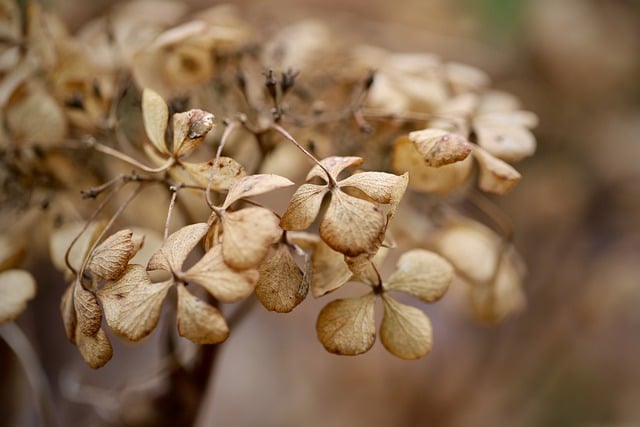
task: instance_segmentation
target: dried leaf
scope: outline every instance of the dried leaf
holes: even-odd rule
[[[77,318],[74,305],[73,291],[76,283],[73,283],[67,287],[61,299],[60,309],[64,327],[67,338],[74,344],[76,340],[75,336],[77,325]]]
[[[65,254],[73,240],[81,231],[85,225],[83,221],[68,224],[53,232],[50,237],[49,244],[50,255],[54,266],[61,271],[66,271]],[[72,267],[79,271],[88,251],[106,225],[105,221],[91,223],[74,244],[69,254],[69,261]]]
[[[36,290],[36,286],[35,281],[31,274],[24,270],[13,269],[0,272],[0,325],[15,318],[26,309],[27,302],[35,296]]]
[[[225,341],[229,334],[229,329],[222,315],[219,310],[192,295],[182,284],[177,285],[178,294],[177,317],[177,326],[180,335],[198,344],[216,344]]]
[[[79,329],[76,333],[76,344],[84,360],[91,368],[96,369],[100,368],[106,364],[111,358],[113,353],[111,345],[109,340],[103,329],[99,329],[95,335],[85,335]]]
[[[333,156],[324,159],[320,162],[334,179],[337,179],[339,174],[347,167],[353,167],[361,165],[363,163],[363,159],[359,157],[345,157]],[[306,178],[307,182],[316,176],[328,182],[327,174],[317,165],[311,169]]]
[[[404,253],[399,259],[395,270],[384,284],[385,290],[393,290],[405,292],[414,296],[426,302],[434,302],[440,299],[446,292],[454,276],[454,271],[449,262],[439,255],[429,251],[421,249],[416,249]]]
[[[409,172],[409,187],[416,190],[431,193],[431,192],[443,194],[448,192],[458,187],[466,181],[470,174],[473,168],[473,161],[470,156],[459,162],[454,163],[436,168],[427,166],[424,161],[421,155],[407,136],[397,139],[393,147],[392,160],[392,169],[397,173]]]
[[[481,190],[495,194],[503,195],[509,192],[514,185],[521,179],[521,175],[511,166],[505,162],[495,157],[476,145],[473,152],[479,166],[480,174],[479,172],[478,184]]]
[[[165,139],[165,134],[167,129],[169,116],[168,106],[160,95],[151,89],[145,88],[142,95],[142,111],[145,130],[150,141],[159,152],[165,154],[169,154]]]
[[[127,268],[128,262],[135,254],[142,244],[139,235],[134,242],[133,235],[133,231],[126,229],[112,234],[99,245],[95,249],[88,264],[87,269],[96,275],[107,280],[116,280],[122,276]]]
[[[173,281],[171,280],[159,283],[152,283],[144,266],[131,263],[119,280],[109,282],[98,291],[97,295],[102,305],[107,323],[116,333],[133,341],[137,341],[149,335],[157,325],[163,301]]]
[[[294,185],[294,183],[285,177],[273,174],[257,174],[244,177],[234,183],[230,188],[223,206],[226,209],[234,202],[242,198],[246,198],[258,195],[278,189]]]
[[[280,313],[285,313],[289,312],[305,299],[309,289],[309,284],[305,282],[303,273],[296,263],[286,245],[279,245],[272,255],[267,258],[260,266],[259,270],[260,276],[255,290],[256,295],[263,305],[268,310]]]
[[[461,161],[468,157],[472,150],[473,145],[466,140],[463,136],[455,133],[450,133],[445,130],[428,128],[423,130],[411,132],[408,137],[414,144],[419,153],[423,156],[424,161],[428,167],[438,167]]]
[[[77,321],[77,329],[83,334],[87,336],[92,336],[96,334],[100,328],[102,319],[102,313],[95,294],[85,289],[77,278],[74,283],[73,298]],[[77,339],[77,332],[76,334],[76,341]]]
[[[384,313],[382,323],[380,329],[380,337],[383,344],[388,351],[400,358],[410,360],[422,357],[429,353],[432,345],[432,336],[431,323],[425,314],[420,310],[414,307],[399,303],[393,298],[383,294],[382,298],[384,306]]]
[[[236,182],[241,178],[247,176],[244,168],[236,161],[229,157],[220,157],[211,185],[211,189],[215,191],[227,191]],[[179,180],[206,188],[209,182],[214,160],[199,163],[181,162],[180,165],[185,171],[187,176],[178,175],[173,177]],[[170,173],[175,174],[179,169],[176,167],[170,169]]]
[[[215,245],[192,267],[183,275],[185,281],[195,283],[203,287],[212,295],[217,299],[224,302],[234,302],[245,298],[252,293],[258,280],[259,274],[256,270],[251,270],[237,271],[227,265],[223,259],[221,245]]]
[[[322,238],[331,248],[351,257],[354,257],[363,253],[374,253],[382,242],[385,224],[384,217],[380,209],[372,203],[350,196],[340,191],[332,191],[331,200],[320,225],[319,231]]]
[[[285,230],[304,230],[311,226],[318,215],[322,204],[323,199],[328,190],[326,186],[322,186],[313,184],[302,184],[293,195],[286,210],[281,219],[280,226]]]
[[[233,268],[241,270],[256,267],[267,255],[270,245],[278,241],[282,234],[282,230],[279,226],[279,220],[275,214],[266,208],[258,207],[249,207],[240,210],[226,213],[222,219],[222,223],[224,232],[222,244],[223,255],[226,263]]]
[[[185,156],[196,147],[200,145],[209,132],[214,128],[214,115],[205,111],[197,109],[193,109],[186,112],[173,114],[173,155],[178,158]]]
[[[319,314],[316,325],[317,336],[326,350],[332,353],[344,355],[356,355],[364,353],[370,349],[374,343],[376,334],[375,330],[374,311],[375,296],[371,292],[361,297],[355,298],[340,299],[333,301],[324,307]]]
[[[198,243],[207,233],[209,226],[205,223],[196,223],[185,226],[168,236],[165,244],[150,258],[147,268],[149,270],[163,269],[168,271],[177,272],[181,271],[182,265],[191,251],[195,248]]]
[[[325,243],[321,241],[316,244],[311,258],[312,262],[313,275],[311,282],[311,291],[313,296],[317,298],[335,290],[339,288],[351,279],[352,274],[344,260],[344,255],[332,249]]]

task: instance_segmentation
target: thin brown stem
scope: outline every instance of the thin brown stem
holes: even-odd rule
[[[210,193],[214,178],[217,171],[223,148],[233,132],[242,124],[238,121],[233,121],[228,123],[221,137],[220,141],[212,167],[207,186],[205,193],[205,199],[208,206],[212,209],[214,209],[214,205],[211,199]]]
[[[151,168],[141,163],[129,156],[119,151],[98,142],[91,138],[88,142],[88,145],[98,151],[111,156],[127,163],[148,173],[159,173],[165,171],[175,164],[176,160],[170,156],[164,164],[156,168]]]
[[[163,244],[165,244],[168,237],[171,219],[172,215],[176,202],[177,198],[177,194],[181,186],[171,186],[170,189],[171,193],[172,193],[168,209],[167,216],[165,223],[163,237]]]

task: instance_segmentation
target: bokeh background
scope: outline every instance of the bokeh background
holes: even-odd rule
[[[440,303],[425,308],[434,326],[434,349],[428,357],[410,363],[390,356],[378,342],[368,354],[354,358],[329,355],[315,339],[315,317],[326,301],[307,300],[290,315],[272,314],[257,306],[220,349],[213,384],[197,424],[203,426],[389,426],[480,427],[484,426],[615,427],[640,426],[640,2],[633,0],[365,0],[236,0],[244,17],[268,36],[284,25],[308,18],[323,20],[341,37],[405,52],[427,51],[486,70],[497,87],[517,95],[541,120],[535,132],[539,145],[536,155],[517,165],[524,178],[509,195],[495,200],[514,221],[516,246],[527,264],[527,310],[495,327],[478,326],[454,292]],[[120,391],[137,386],[141,395],[159,386],[147,375],[158,350],[152,339],[135,347],[117,343],[114,360],[99,372],[89,370],[66,339],[56,309],[63,285],[46,281],[54,271],[39,272],[39,296],[19,320],[39,352],[56,397],[56,410],[72,425],[104,425]],[[0,414],[8,413],[11,426],[35,425],[33,399],[11,354],[0,345],[0,366],[13,366],[12,374],[0,379]],[[113,1],[47,0],[46,5],[60,14],[73,30],[113,6]],[[194,9],[210,6],[212,2],[192,1]]]

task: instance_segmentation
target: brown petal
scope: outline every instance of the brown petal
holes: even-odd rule
[[[229,334],[229,329],[222,315],[219,310],[192,295],[181,283],[177,287],[178,292],[177,323],[178,330],[180,335],[198,344],[216,344],[225,341]]]
[[[244,177],[234,183],[230,188],[223,206],[226,209],[234,202],[242,198],[246,198],[258,195],[278,189],[294,185],[294,183],[285,177],[273,174],[257,174]]]
[[[117,232],[110,236],[97,246],[92,255],[87,267],[89,271],[107,280],[116,280],[122,276],[127,267],[129,261],[135,254],[137,245],[138,250],[142,243],[137,239],[134,243],[133,236],[133,231],[126,229]]]
[[[309,283],[304,280],[304,274],[297,265],[286,245],[279,245],[275,252],[261,264],[259,270],[260,276],[255,290],[256,295],[263,305],[268,310],[280,313],[285,313],[289,312],[305,299],[309,289]]]
[[[324,197],[327,191],[326,186],[321,186],[313,184],[302,184],[293,195],[286,211],[281,218],[280,225],[284,230],[304,230],[311,226],[318,214]]]
[[[409,360],[419,358],[429,353],[432,345],[432,336],[431,323],[425,314],[420,310],[414,307],[402,304],[387,295],[383,295],[382,299],[384,304],[384,313],[382,323],[380,329],[380,337],[383,344],[388,351],[400,358]]]
[[[332,353],[343,355],[357,355],[367,352],[375,342],[376,331],[375,333],[374,310],[375,296],[371,292],[361,297],[355,298],[340,299],[333,301],[324,307],[319,314],[316,325],[317,336],[326,350]]]
[[[77,279],[74,283],[73,297],[74,305],[77,321],[77,329],[83,334],[87,336],[92,336],[96,334],[100,328],[102,319],[102,313],[95,294],[85,289]]]
[[[205,111],[197,109],[193,109],[186,112],[173,114],[173,153],[175,157],[179,158],[187,154],[196,147],[201,144],[205,137],[214,127],[214,115]]]
[[[325,243],[321,241],[316,244],[312,257],[312,262],[313,274],[311,284],[311,291],[313,296],[317,298],[337,289],[350,280],[352,273],[345,262],[343,254],[332,249]]]
[[[99,329],[95,335],[85,335],[78,329],[76,332],[76,344],[84,360],[91,368],[96,369],[100,368],[106,364],[111,358],[113,353],[111,344],[103,329]]]
[[[52,262],[57,269],[61,271],[66,271],[67,269],[65,262],[65,255],[74,238],[79,234],[85,225],[85,222],[76,222],[65,225],[51,234],[49,241],[49,250]],[[105,221],[91,223],[74,244],[69,254],[69,261],[72,267],[79,270],[88,251],[106,225]]]
[[[69,340],[74,344],[76,340],[75,336],[77,325],[77,318],[74,305],[73,291],[75,286],[75,282],[67,287],[61,299],[60,306],[60,310],[66,335]]]
[[[461,161],[468,157],[472,150],[473,145],[466,140],[463,136],[455,133],[450,133],[440,129],[423,129],[425,130],[415,131],[410,133],[409,138],[414,144],[427,166],[434,167],[438,167]]]
[[[395,270],[384,284],[385,289],[406,292],[426,302],[434,302],[441,298],[446,292],[454,276],[454,271],[450,263],[440,256],[432,252],[421,249],[416,249],[404,253],[399,259]]]
[[[227,157],[220,157],[218,163],[212,182],[211,189],[215,191],[227,191],[236,181],[247,175],[244,169],[238,162],[231,158]],[[179,176],[174,178],[206,188],[208,185],[213,165],[213,160],[199,163],[182,162],[180,164],[186,173],[187,177]],[[170,173],[180,170],[175,167],[170,169]]]
[[[335,180],[338,176],[345,168],[358,166],[363,163],[363,159],[359,157],[344,157],[334,156],[323,159],[321,163]],[[307,182],[316,176],[328,182],[328,179],[325,172],[317,165],[311,169],[306,178]]]
[[[119,280],[109,282],[96,293],[102,305],[107,323],[115,332],[133,341],[137,341],[149,335],[157,325],[162,305],[167,292],[172,284],[171,280],[160,283],[152,283],[144,266],[133,264],[128,266],[127,270]]]
[[[178,272],[182,270],[182,265],[191,251],[193,250],[198,243],[207,233],[209,226],[205,223],[195,223],[181,228],[169,236],[164,244],[150,259],[147,268],[149,270],[163,269],[169,271]]]
[[[149,139],[154,146],[160,153],[169,154],[165,139],[165,134],[167,129],[169,116],[168,106],[160,95],[149,88],[145,88],[142,95],[142,111],[145,130]]]
[[[222,217],[223,233],[222,249],[225,261],[231,267],[241,270],[256,267],[267,255],[270,245],[278,241],[282,234],[282,230],[279,226],[279,221],[276,215],[268,209],[260,207],[249,207],[233,212],[228,212]]]
[[[255,285],[258,280],[259,274],[256,270],[251,270],[237,271],[227,265],[223,260],[221,245],[215,245],[191,268],[183,275],[185,281],[195,283],[205,288],[212,295],[217,299],[224,302],[234,302],[245,298],[253,292]]]
[[[322,238],[331,248],[351,257],[364,253],[374,253],[382,241],[385,223],[383,214],[379,208],[371,203],[348,195],[336,189],[331,195],[331,200],[320,225],[319,231]]]
[[[511,166],[505,162],[495,157],[476,145],[473,152],[479,166],[479,173],[478,184],[481,190],[495,194],[503,195],[509,192],[514,185],[521,179],[521,175]]]
[[[27,302],[35,296],[36,290],[36,286],[35,281],[31,274],[24,270],[13,269],[0,272],[0,325],[15,318],[26,309]]]
[[[392,168],[397,173],[409,172],[409,187],[416,190],[425,192],[446,193],[462,185],[468,178],[473,168],[473,162],[470,155],[465,160],[436,168],[427,166],[424,161],[421,155],[407,136],[396,139],[394,146],[392,156]]]
[[[527,129],[523,127],[476,123],[474,127],[478,138],[478,144],[491,154],[502,160],[514,163],[519,161],[526,157],[530,156],[535,152],[536,146],[536,142],[532,133]]]
[[[379,269],[382,265],[388,253],[388,249],[385,247],[380,247],[374,256],[368,253],[362,254],[356,257],[343,257],[349,269],[353,274],[352,280],[361,282],[373,286],[377,285],[380,282]]]

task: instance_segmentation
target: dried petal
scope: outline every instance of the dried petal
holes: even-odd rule
[[[36,286],[35,281],[31,274],[24,270],[13,269],[0,272],[0,324],[14,319],[26,309],[27,301],[33,298],[36,292]]]
[[[231,158],[227,157],[220,157],[218,163],[211,185],[211,189],[215,191],[227,191],[236,182],[241,178],[246,176],[245,170],[238,162]],[[209,182],[213,165],[213,160],[199,163],[181,162],[180,165],[185,171],[187,176],[180,175],[173,177],[179,180],[206,188]],[[175,174],[179,169],[176,167],[170,169],[170,173]]]
[[[380,329],[380,337],[383,344],[388,351],[400,358],[410,360],[422,357],[429,353],[432,343],[432,336],[431,323],[425,314],[420,310],[414,307],[399,303],[393,298],[383,294],[382,298],[384,305],[384,313],[382,323]]]
[[[345,168],[350,167],[358,166],[363,163],[363,159],[359,157],[345,157],[333,156],[324,159],[320,162],[335,180],[338,176]],[[327,174],[317,165],[311,169],[306,178],[307,182],[316,176],[328,182]]]
[[[75,336],[77,324],[77,318],[74,305],[73,291],[76,283],[73,283],[67,287],[61,299],[60,308],[61,314],[66,335],[69,340],[73,343],[76,341]]]
[[[73,298],[77,321],[77,329],[83,334],[87,336],[92,336],[96,334],[100,328],[102,319],[102,313],[95,294],[85,289],[77,278],[74,283]]]
[[[169,116],[168,106],[160,95],[151,89],[145,88],[142,95],[142,111],[145,130],[149,139],[154,146],[160,153],[169,154],[165,139],[165,134],[167,129]]]
[[[159,283],[152,283],[144,266],[131,263],[119,280],[109,282],[98,291],[97,295],[102,305],[107,323],[115,332],[133,341],[137,341],[149,335],[157,325],[162,305],[167,292],[172,284],[171,280]]]
[[[385,247],[380,247],[373,257],[371,254],[362,254],[356,257],[345,257],[345,261],[349,269],[353,274],[352,280],[361,282],[373,286],[377,285],[380,281],[378,269],[383,263],[388,253],[388,249]]]
[[[530,156],[535,152],[536,146],[535,138],[529,130],[523,127],[513,126],[497,125],[489,123],[482,123],[476,122],[474,126],[478,139],[478,144],[490,153],[502,160],[510,162],[517,162],[526,157]]]
[[[232,212],[227,212],[222,219],[224,233],[223,237],[222,248],[225,261],[231,267],[241,270],[256,267],[267,255],[270,245],[278,241],[282,234],[282,230],[279,226],[279,220],[275,214],[266,208],[258,207],[251,207]]]
[[[344,355],[356,355],[364,353],[370,349],[374,343],[376,334],[375,330],[374,311],[375,296],[371,292],[361,297],[355,298],[340,299],[333,301],[324,307],[319,314],[316,325],[317,336],[326,350],[332,353]]]
[[[364,253],[374,253],[382,241],[385,224],[384,217],[380,209],[372,203],[350,196],[340,191],[332,191],[331,196],[331,201],[321,222],[319,231],[322,238],[331,248],[351,257]]]
[[[468,157],[472,150],[473,145],[466,140],[463,136],[455,133],[450,133],[445,130],[428,128],[423,130],[411,132],[408,137],[414,144],[419,153],[423,156],[424,161],[428,167],[438,167],[461,161]]]
[[[257,174],[244,177],[237,181],[230,188],[222,208],[227,208],[236,201],[242,198],[246,198],[258,195],[278,189],[294,185],[294,183],[285,177],[273,174]]]
[[[216,344],[225,341],[229,334],[229,329],[222,315],[219,310],[192,295],[182,284],[177,285],[178,294],[177,323],[178,330],[180,335],[198,344]]]
[[[8,236],[0,236],[0,271],[2,271],[14,268],[22,261],[26,252],[26,249],[22,241],[18,241]]]
[[[185,226],[168,236],[164,245],[150,258],[147,268],[149,270],[163,269],[168,271],[177,272],[181,271],[182,265],[191,251],[193,250],[198,243],[207,233],[209,226],[205,223],[198,223]]]
[[[479,166],[480,171],[478,180],[478,184],[481,190],[492,193],[502,195],[508,193],[511,189],[522,177],[515,169],[505,162],[495,157],[476,145],[473,152]]]
[[[224,302],[234,302],[245,298],[252,293],[258,280],[259,274],[256,270],[251,270],[237,271],[230,267],[224,262],[221,245],[215,245],[192,267],[183,275],[185,281],[195,283],[203,287],[212,295],[217,299]]]
[[[473,162],[470,156],[459,162],[454,163],[436,168],[427,166],[422,157],[409,138],[405,136],[397,139],[393,147],[392,160],[392,168],[397,173],[409,172],[409,187],[413,189],[426,192],[445,193],[457,188],[467,180],[473,168]]]
[[[325,243],[321,241],[316,244],[311,258],[313,273],[311,284],[311,291],[313,296],[317,298],[335,290],[339,288],[350,280],[352,274],[344,260],[344,255],[332,249]]]
[[[451,62],[444,65],[446,77],[449,81],[454,93],[463,93],[473,91],[477,91],[486,88],[490,83],[490,78],[485,72],[477,68],[464,64]]]
[[[440,256],[432,252],[420,249],[417,249],[406,252],[399,258],[396,269],[384,284],[385,289],[406,292],[426,302],[434,302],[441,298],[446,292],[454,276],[454,270],[450,263]]]
[[[122,276],[127,268],[129,260],[135,255],[136,245],[138,250],[142,243],[138,238],[134,243],[133,236],[133,231],[126,229],[117,232],[110,236],[97,246],[92,255],[87,267],[94,274],[107,280],[116,280]]]
[[[280,245],[271,256],[266,259],[260,266],[259,270],[260,276],[256,288],[256,295],[263,305],[268,310],[280,313],[285,313],[289,312],[305,299],[309,289],[309,283],[305,282],[303,273],[296,263],[286,245]]]
[[[205,137],[214,127],[214,115],[205,111],[197,109],[193,109],[186,112],[173,114],[173,153],[175,157],[179,158],[187,154],[196,147],[201,144]]]
[[[96,369],[100,368],[106,364],[111,358],[113,353],[111,345],[109,340],[103,329],[99,329],[96,334],[88,336],[81,333],[79,329],[76,333],[76,344],[84,360],[91,368]]]
[[[328,190],[326,186],[322,186],[313,184],[302,184],[293,195],[286,211],[281,218],[280,225],[284,230],[304,230],[311,226],[318,215],[322,204],[323,199]]]
[[[67,270],[65,259],[65,255],[70,245],[86,224],[83,222],[76,222],[68,224],[53,232],[50,237],[49,244],[50,255],[54,266],[61,271]],[[72,267],[79,270],[89,249],[93,244],[100,233],[104,228],[107,222],[101,221],[91,223],[74,244],[69,254],[69,261]]]

